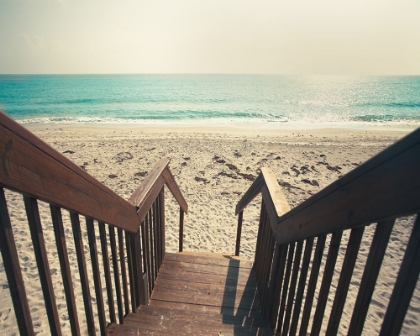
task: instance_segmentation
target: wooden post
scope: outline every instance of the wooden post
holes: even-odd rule
[[[140,305],[144,305],[148,303],[145,299],[144,287],[142,269],[142,262],[140,242],[140,228],[135,234],[130,234],[132,254],[133,271],[134,275],[136,304],[136,309]]]
[[[181,207],[180,211],[180,215],[179,238],[179,252],[182,252],[183,250],[183,228],[184,216],[184,212]]]
[[[235,252],[235,256],[239,256],[240,250],[240,244],[242,227],[243,215],[243,210],[239,212],[238,221],[237,234]]]

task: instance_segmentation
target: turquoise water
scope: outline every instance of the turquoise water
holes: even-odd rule
[[[179,124],[258,124],[276,127],[290,127],[304,125],[315,127],[359,127],[369,126],[420,127],[420,76],[369,77],[323,76],[245,75],[0,75],[0,109],[21,123],[36,122],[76,123],[80,122],[103,123]]]

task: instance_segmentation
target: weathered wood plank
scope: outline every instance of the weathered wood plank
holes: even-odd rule
[[[70,215],[77,258],[81,285],[82,289],[83,299],[88,331],[88,335],[96,335],[96,331],[94,323],[93,312],[92,308],[89,281],[87,270],[85,257],[84,252],[84,247],[81,230],[79,216],[79,215],[71,210]]]
[[[223,307],[200,305],[190,304],[186,303],[151,300],[149,307],[154,308],[166,308],[173,312],[173,314],[180,314],[181,312],[187,314],[222,314],[226,313],[233,314],[236,316],[256,316],[261,317],[258,307],[245,308],[237,307],[233,310],[229,307],[223,308]]]
[[[118,229],[118,239],[120,263],[121,267],[122,283],[124,299],[125,314],[128,314],[130,309],[129,301],[128,296],[128,288],[127,275],[125,258],[124,249],[123,233],[122,229]]]
[[[365,268],[359,288],[359,290],[349,328],[348,335],[361,335],[373,292],[387,246],[394,224],[394,220],[378,223],[366,263]]]
[[[188,205],[179,187],[175,181],[175,179],[171,172],[168,165],[166,168],[162,173],[163,178],[164,177],[166,184],[168,188],[171,192],[174,197],[177,201],[180,207],[184,212],[184,213],[188,214]]]
[[[405,316],[418,280],[420,271],[420,215],[418,215],[414,225],[406,250],[394,288],[384,319],[380,335],[399,335]]]
[[[117,253],[116,242],[115,231],[114,227],[110,225],[109,228],[109,232],[111,252],[113,269],[115,287],[115,291],[117,300],[118,315],[119,319],[119,323],[123,323],[124,313],[122,303],[121,289],[119,271],[119,266],[117,258]]]
[[[318,301],[314,317],[312,326],[311,335],[317,336],[320,332],[325,310],[332,279],[334,272],[336,262],[341,240],[342,236],[342,231],[340,231],[332,234],[329,250],[324,270],[324,273],[318,297]]]
[[[307,290],[303,312],[301,323],[300,327],[299,336],[306,336],[311,312],[314,295],[317,283],[318,276],[323,254],[324,246],[325,248],[326,235],[323,235],[317,238],[316,247],[314,254],[311,272]]]
[[[348,243],[339,281],[337,287],[333,305],[327,328],[327,335],[333,335],[337,334],[341,318],[349,287],[360,246],[364,231],[364,227],[353,228],[350,237],[350,238]]]
[[[0,185],[34,197],[47,202],[103,221],[134,232],[139,224],[134,207],[115,193],[96,180],[85,171],[72,162],[0,111]]]
[[[335,231],[347,229],[400,216],[416,213],[420,211],[420,203],[418,195],[420,194],[420,128],[369,160],[295,208],[279,218],[275,233],[277,242],[281,244]]]
[[[33,325],[30,313],[29,306],[25,289],[21,270],[13,233],[3,188],[0,188],[0,253],[1,251],[5,271],[7,276],[10,292],[13,304],[20,335],[34,335]]]
[[[97,308],[101,333],[101,335],[106,335],[106,321],[104,307],[104,303],[102,291],[101,279],[99,267],[99,262],[94,224],[92,218],[86,217],[86,225],[87,229],[91,260],[92,271],[94,282],[95,291],[96,297]]]
[[[159,179],[161,178],[163,172],[169,164],[169,159],[160,159],[157,163],[152,169],[142,182],[138,189],[134,191],[133,195],[129,198],[128,202],[134,206],[140,206],[149,195]]]
[[[65,233],[62,219],[61,210],[58,206],[50,205],[51,215],[52,221],[53,223],[58,255],[61,269],[62,279],[66,297],[66,301],[72,333],[72,335],[80,335],[80,329],[78,319],[73,285],[67,249],[66,242]]]
[[[294,307],[292,320],[290,328],[290,335],[296,335],[298,321],[300,316],[300,312],[302,307],[302,303],[307,276],[312,250],[314,238],[313,237],[306,240],[305,250],[303,258],[302,264],[299,281],[297,291]]]
[[[176,253],[167,253],[165,257],[165,261],[176,261],[186,263],[199,264],[211,266],[239,267],[251,269],[253,267],[253,263],[250,261],[242,259],[229,258],[229,255],[225,258],[211,257],[207,257],[206,254],[203,255],[199,253],[198,254]]]
[[[100,237],[102,256],[103,266],[105,278],[105,282],[107,294],[109,311],[111,323],[116,323],[116,317],[112,285],[111,276],[110,264],[109,259],[107,241],[105,223],[101,222],[98,222]]]
[[[61,335],[61,328],[57,308],[48,259],[42,227],[39,212],[37,201],[36,199],[32,197],[24,196],[24,200],[31,236],[39,274],[42,289],[50,328],[52,335]]]

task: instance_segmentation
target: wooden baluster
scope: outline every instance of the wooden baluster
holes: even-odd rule
[[[0,251],[2,255],[3,262],[8,281],[8,282],[17,322],[19,329],[20,335],[34,335],[34,331],[25,289],[14,237],[3,188],[0,188]]]
[[[104,335],[106,334],[106,321],[104,307],[104,302],[102,292],[101,278],[100,276],[99,263],[97,250],[95,230],[94,227],[93,219],[89,217],[86,217],[86,222],[90,252],[92,268],[96,298],[97,307],[101,334]]]
[[[299,335],[302,336],[307,336],[307,330],[309,322],[310,315],[311,313],[314,294],[316,287],[318,276],[323,254],[324,246],[325,248],[326,235],[320,235],[317,239],[316,247],[313,260],[311,273],[308,285],[308,289],[306,295],[305,303],[304,307],[303,312]]]
[[[145,219],[143,224],[144,228],[144,233],[142,230],[142,237],[144,237],[143,252],[145,255],[146,264],[145,266],[145,270],[147,270],[147,275],[149,291],[149,295],[151,295],[153,287],[152,288],[152,283],[151,276],[152,278],[150,260],[149,233],[149,215],[147,215]]]
[[[89,286],[87,270],[85,257],[84,252],[84,248],[80,225],[79,217],[77,213],[70,211],[70,217],[72,225],[73,235],[74,239],[79,271],[84,303],[85,313],[89,335],[95,335],[96,331],[94,323],[93,310],[92,310],[90,290]]]
[[[54,205],[50,205],[51,215],[55,236],[58,254],[61,270],[62,279],[66,297],[66,301],[72,333],[72,335],[80,335],[80,329],[78,319],[73,286],[70,266],[69,261],[63,224],[61,210],[60,208]]]
[[[292,273],[289,290],[287,303],[287,307],[285,317],[283,323],[283,335],[286,336],[288,332],[289,328],[292,309],[295,296],[295,292],[296,288],[298,273],[300,265],[302,251],[303,245],[303,241],[299,241],[297,244],[294,260],[293,270]]]
[[[48,261],[47,252],[45,246],[45,242],[42,229],[37,201],[36,199],[28,196],[24,196],[24,200],[29,226],[38,268],[42,290],[44,295],[45,305],[49,322],[49,324],[52,335],[61,335],[61,328],[55,299],[55,295],[52,283],[51,274]]]
[[[404,319],[406,312],[408,308],[419,277],[420,269],[420,217],[418,214],[405,252],[405,253],[396,282],[390,300],[384,319],[380,335],[388,335],[390,336],[399,335]]]
[[[343,264],[336,292],[335,297],[330,316],[326,334],[329,335],[336,335],[338,331],[343,310],[352,276],[364,231],[364,227],[359,227],[351,230],[349,241],[347,246],[346,253]]]
[[[164,188],[162,188],[159,194],[160,214],[160,220],[161,240],[161,256],[160,265],[161,265],[164,259],[166,248],[165,246],[166,242],[165,237],[165,203],[164,192]]]
[[[137,298],[135,282],[134,260],[132,247],[132,240],[130,236],[130,233],[126,231],[125,234],[126,247],[127,255],[128,267],[130,283],[130,287],[131,309],[134,314],[135,313],[137,308],[137,304],[136,299]]]
[[[133,263],[134,278],[136,291],[136,309],[142,304],[148,304],[145,301],[144,285],[142,273],[142,264],[140,240],[140,229],[135,233],[130,235],[131,239],[131,243]]]
[[[159,267],[159,258],[158,253],[160,240],[158,238],[158,224],[157,219],[158,221],[158,216],[157,205],[158,199],[156,199],[153,205],[153,221],[154,249],[154,260],[155,278],[157,278]]]
[[[362,279],[360,284],[359,291],[356,301],[351,321],[350,323],[348,335],[360,335],[362,331],[371,299],[382,262],[395,220],[391,220],[387,221],[381,222],[378,223],[369,253]]]
[[[237,235],[236,239],[235,256],[239,256],[240,250],[241,233],[242,229],[243,215],[243,210],[239,212],[238,218]]]
[[[270,223],[269,224],[268,217],[266,222],[267,232],[267,238],[265,246],[263,272],[262,276],[263,284],[263,300],[262,304],[263,308],[263,312],[265,312],[267,303],[267,298],[269,281],[269,277],[271,269],[274,253],[274,248],[275,242]]]
[[[119,271],[119,267],[117,257],[116,240],[114,227],[110,225],[109,226],[109,231],[111,251],[112,259],[114,274],[115,289],[117,301],[118,313],[119,319],[119,323],[122,324],[123,322],[124,314],[122,304],[121,289]]]
[[[282,286],[285,269],[287,254],[289,246],[287,245],[280,245],[279,250],[279,258],[278,275],[276,278],[277,280],[273,291],[274,295],[274,299],[273,308],[271,314],[270,322],[270,326],[273,330],[276,327],[278,318],[280,299],[283,287]]]
[[[179,252],[182,252],[183,250],[183,230],[184,216],[184,212],[181,207],[180,209],[180,213],[179,228]]]
[[[113,293],[111,277],[110,265],[108,252],[106,232],[105,223],[101,222],[98,222],[99,228],[101,245],[102,253],[103,264],[105,279],[107,293],[110,318],[112,323],[116,323],[116,317],[114,300]]]
[[[162,243],[162,239],[161,230],[162,230],[161,225],[161,221],[160,200],[160,192],[159,195],[156,199],[155,204],[155,211],[156,225],[155,229],[156,231],[157,251],[156,250],[157,258],[157,273],[159,272],[161,264],[162,256],[162,249],[161,247]]]
[[[289,248],[288,258],[286,268],[283,284],[282,288],[281,301],[278,314],[278,320],[276,329],[278,333],[282,330],[283,320],[284,313],[287,307],[286,306],[286,300],[289,288],[289,284],[292,265],[293,259],[294,257],[295,243],[290,243]]]
[[[320,290],[318,297],[318,302],[314,316],[312,328],[311,335],[319,335],[324,315],[326,303],[327,301],[330,287],[334,271],[338,253],[342,236],[342,231],[338,231],[333,233],[331,239],[327,260],[325,265],[323,278]]]
[[[305,250],[302,265],[297,292],[293,313],[293,316],[290,328],[289,335],[295,335],[297,330],[297,326],[299,318],[304,292],[309,265],[312,252],[314,238],[313,237],[306,240]]]
[[[124,300],[125,314],[128,314],[130,310],[128,295],[128,285],[127,280],[126,265],[124,251],[123,232],[120,228],[117,230],[118,234],[118,239],[120,263],[121,269],[122,281]]]
[[[154,254],[154,238],[153,219],[153,215],[152,208],[149,209],[149,213],[148,220],[149,220],[148,227],[148,232],[150,251],[149,249],[150,256],[150,260],[151,278],[152,282],[151,287],[153,292],[156,276],[155,271],[155,267],[154,263],[155,259]]]

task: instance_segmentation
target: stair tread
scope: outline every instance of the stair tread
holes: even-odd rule
[[[181,311],[174,311],[170,309],[155,309],[146,307],[146,309],[139,310],[137,313],[127,315],[126,319],[136,320],[145,319],[156,321],[167,320],[173,320],[171,321],[181,320],[194,322],[195,321],[201,321],[205,323],[218,325],[222,324],[263,327],[268,327],[269,325],[268,321],[259,316],[237,316],[222,314],[210,314],[212,313],[205,314],[185,313]]]
[[[109,336],[140,336],[140,329],[132,325],[126,325],[116,324],[114,323],[108,326],[106,335]]]

